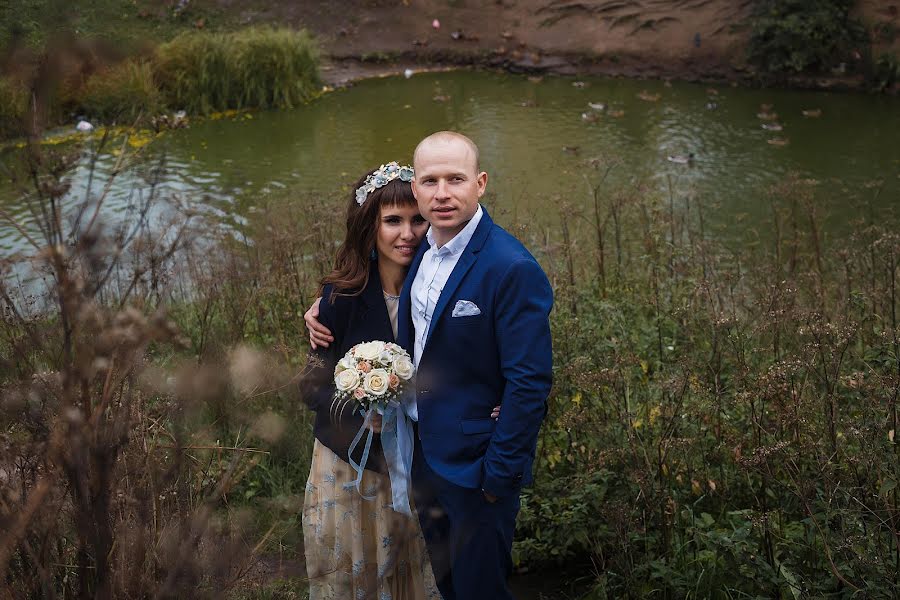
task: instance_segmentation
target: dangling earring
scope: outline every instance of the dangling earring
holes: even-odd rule
[[[377,253],[375,249],[372,249],[372,250],[370,254],[370,259],[372,260],[376,260],[377,258]]]

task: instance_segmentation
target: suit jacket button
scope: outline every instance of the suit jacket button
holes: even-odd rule
[[[523,475],[521,474],[517,474],[513,477],[515,481],[519,481],[523,479]]]

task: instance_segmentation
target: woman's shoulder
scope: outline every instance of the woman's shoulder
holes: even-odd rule
[[[324,286],[322,290],[320,309],[320,314],[339,320],[347,316],[351,313],[361,300],[361,294],[355,290],[349,290],[336,287],[334,284],[329,283]]]

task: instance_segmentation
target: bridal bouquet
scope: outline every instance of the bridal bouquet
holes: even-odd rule
[[[412,426],[400,407],[402,398],[414,373],[414,368],[409,354],[397,344],[378,341],[371,341],[355,345],[336,365],[334,373],[335,391],[331,409],[339,419],[347,405],[355,402],[365,419],[348,450],[348,462],[357,475],[356,480],[351,482],[363,498],[370,500],[375,496],[366,496],[361,489],[362,477],[373,441],[374,431],[369,427],[375,414],[384,415],[380,437],[391,483],[392,506],[396,511],[412,516],[408,495],[413,446]],[[354,451],[365,435],[365,440],[360,462],[354,460]]]
[[[336,365],[334,374],[335,388],[334,400],[341,404],[354,399],[365,414],[374,409],[379,414],[383,414],[388,405],[399,398],[413,376],[414,368],[409,354],[397,344],[378,341],[371,341],[353,346]]]

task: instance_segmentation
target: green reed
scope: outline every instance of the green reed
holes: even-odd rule
[[[155,81],[151,64],[145,60],[133,60],[129,59],[94,73],[78,93],[77,103],[80,110],[85,114],[103,121],[130,124],[140,116],[151,117],[160,113],[165,107],[163,96]]]
[[[314,41],[305,31],[257,27],[230,33],[191,32],[183,34],[158,48],[155,61],[155,72],[161,88],[169,104],[192,113],[208,113],[216,110],[250,108],[292,108],[309,100],[319,91],[318,51]]]

